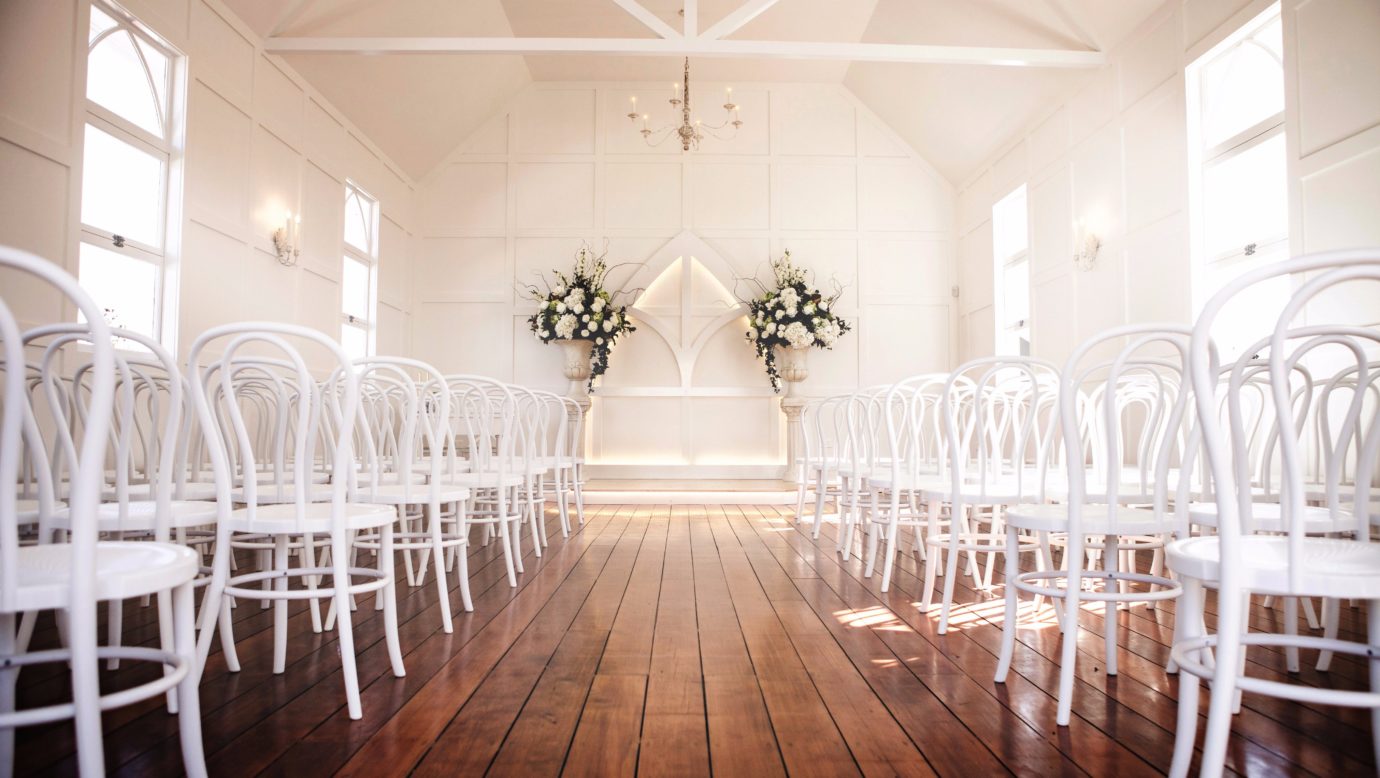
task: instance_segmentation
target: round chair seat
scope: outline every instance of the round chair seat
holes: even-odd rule
[[[186,482],[180,488],[174,484],[171,493],[174,500],[214,500],[216,496],[216,484],[212,482]],[[153,485],[145,483],[129,485],[126,490],[126,497],[130,500],[155,500]],[[115,501],[119,499],[116,489],[108,486],[103,493],[103,499],[107,501]]]
[[[273,486],[259,486],[256,491],[255,500],[257,505],[268,505],[291,504],[296,502],[295,488],[289,483],[280,490]],[[307,502],[312,503],[329,502],[332,498],[333,493],[331,488],[312,489],[306,498]],[[247,495],[243,489],[237,489],[231,492],[231,501],[240,504],[248,504]]]
[[[1303,539],[1300,565],[1301,585],[1296,589],[1290,587],[1287,580],[1289,565],[1288,538],[1284,536],[1246,535],[1239,538],[1243,586],[1252,592],[1296,596],[1341,597],[1360,599],[1380,599],[1380,544],[1336,538],[1307,537]],[[1201,536],[1172,542],[1166,546],[1166,562],[1175,573],[1210,582],[1220,579],[1220,538],[1216,536]]]
[[[1005,512],[1006,521],[1017,528],[1035,531],[1064,532],[1068,530],[1069,510],[1066,504],[1020,504],[1008,507]],[[1119,504],[1115,506],[1116,514],[1116,535],[1152,535],[1170,531],[1173,523],[1172,513],[1158,518],[1153,510],[1127,507]],[[1106,535],[1113,531],[1107,503],[1083,505],[1081,518],[1083,535]]]
[[[335,525],[332,503],[306,503],[303,517],[299,523],[296,504],[279,504],[257,507],[251,520],[248,509],[234,510],[229,519],[229,526],[232,532],[272,535],[299,534],[328,534]],[[355,530],[371,529],[391,524],[395,518],[395,512],[390,506],[359,503],[345,503],[344,527]]]
[[[362,488],[350,497],[350,501],[381,505],[412,505],[428,503],[431,499],[432,487],[424,485],[405,485],[399,484],[369,488]],[[467,501],[471,492],[468,488],[445,484],[436,486],[438,493],[438,501],[443,504]]]
[[[97,542],[95,549],[95,596],[101,601],[134,598],[170,589],[192,580],[198,574],[200,555],[186,547],[167,542]],[[71,599],[70,590],[72,559],[71,544],[53,543],[18,548],[16,570],[18,583],[15,600],[23,610],[41,610],[67,607]]]
[[[1352,531],[1356,528],[1352,514],[1339,510],[1335,518],[1327,507],[1305,506],[1303,510],[1304,530],[1306,534],[1323,534]],[[1283,519],[1283,507],[1277,502],[1265,503],[1252,503],[1252,519],[1254,532],[1286,532],[1289,528]],[[1188,512],[1191,522],[1205,526],[1218,527],[1218,508],[1216,502],[1189,503]]]
[[[893,487],[893,475],[890,468],[879,469],[866,477],[870,487],[890,490],[896,488],[905,491],[919,491],[926,492],[944,490],[950,485],[948,480],[933,473],[912,474],[907,472],[901,472]]]
[[[983,484],[972,482],[961,484],[959,497],[967,505],[985,506],[998,505],[1010,505],[1024,502],[1030,498],[1035,481],[1031,480],[1021,482],[1025,493],[1018,489],[1014,479],[1003,479]],[[954,499],[953,488],[949,479],[940,479],[935,486],[921,489],[924,499],[928,500],[949,502]]]
[[[499,483],[498,473],[491,471],[479,471],[481,472],[461,473],[443,476],[442,487],[459,487],[469,489],[490,489],[502,486],[510,487],[523,485],[525,479],[523,475],[510,473]]]
[[[97,510],[97,523],[99,532],[153,532],[156,527],[157,502],[152,501],[129,502],[121,518],[121,504],[112,502],[102,503]],[[171,501],[169,507],[168,526],[173,529],[205,526],[216,522],[217,508],[215,503],[192,501]],[[56,512],[53,519],[53,527],[60,529],[70,529],[70,512],[65,508]]]

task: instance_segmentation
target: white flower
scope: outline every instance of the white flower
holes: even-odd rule
[[[782,334],[789,342],[792,347],[797,349],[806,348],[814,344],[815,337],[803,323],[799,322],[793,322],[783,328]]]
[[[803,312],[807,315],[812,315],[816,312],[816,307],[814,303],[806,303],[803,307]]]
[[[786,315],[789,317],[795,317],[798,312],[797,308],[794,306],[788,306],[786,309]]]
[[[576,318],[573,315],[567,314],[560,317],[555,325],[555,331],[558,338],[564,339],[568,339],[572,336],[577,324]]]
[[[579,314],[584,312],[585,307],[582,302],[577,302],[572,306],[572,310],[576,313]]]
[[[786,313],[784,310],[777,310],[775,313],[775,319],[781,319],[785,317]]]
[[[585,322],[589,322],[590,320],[590,315],[585,313],[582,317],[582,321]]]
[[[591,332],[587,329],[582,329],[581,333],[582,337],[588,337],[590,333]]]
[[[824,321],[817,325],[815,336],[821,344],[830,348],[841,334],[838,324],[832,321]]]
[[[565,288],[562,286],[558,286],[552,290],[552,295],[559,297],[564,296],[565,292]]]
[[[555,308],[558,313],[564,313],[566,310],[566,306],[564,302],[556,302]]]
[[[766,335],[770,335],[774,333],[777,327],[776,322],[768,322],[764,328],[764,332]]]
[[[597,338],[596,339],[596,344],[601,345],[605,342],[603,337],[599,337]]]
[[[602,311],[605,306],[604,299],[596,297],[591,304],[591,309],[596,312]]]
[[[614,325],[612,319],[606,319],[603,323],[603,332],[612,332],[614,329]]]

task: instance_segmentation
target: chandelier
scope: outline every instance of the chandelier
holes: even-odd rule
[[[673,97],[668,101],[680,115],[680,124],[654,128],[649,125],[650,115],[637,113],[637,96],[630,97],[631,111],[626,115],[634,124],[641,118],[642,126],[639,131],[649,146],[657,146],[672,137],[679,138],[683,151],[698,149],[700,141],[707,135],[722,140],[728,140],[735,136],[742,123],[739,112],[739,106],[732,102],[732,87],[726,87],[723,108],[726,113],[725,121],[715,125],[706,125],[700,118],[693,118],[690,95],[690,79],[689,62],[687,57],[684,64],[683,86],[680,82],[673,85]]]

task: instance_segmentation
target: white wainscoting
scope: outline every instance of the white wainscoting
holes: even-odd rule
[[[732,85],[746,125],[733,141],[707,140],[702,149],[685,155],[676,144],[648,147],[626,117],[630,95],[668,122],[668,85],[533,84],[418,185],[420,249],[414,300],[416,354],[448,371],[478,372],[562,392],[559,352],[534,340],[524,320],[535,308],[518,287],[543,271],[569,267],[581,243],[608,250],[609,261],[641,265],[629,287],[651,289],[637,304],[638,332],[617,347],[608,373],[596,390],[589,431],[591,474],[603,478],[775,478],[784,471],[784,425],[778,402],[730,307],[735,278],[768,272],[766,262],[788,248],[826,290],[834,277],[847,287],[838,310],[857,327],[832,351],[814,351],[806,394],[820,396],[952,366],[956,337],[953,330],[954,194],[951,187],[840,85]],[[699,104],[715,105],[724,85],[706,84],[692,95]]]

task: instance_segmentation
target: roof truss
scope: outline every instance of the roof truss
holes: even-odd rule
[[[611,1],[659,36],[655,38],[498,37],[269,37],[264,46],[270,53],[439,54],[486,54],[541,55],[580,54],[637,56],[765,58],[912,63],[964,64],[1028,67],[1099,67],[1107,63],[1105,54],[1096,50],[1044,49],[844,42],[814,42],[726,39],[781,0],[747,0],[720,21],[701,33],[698,28],[697,0],[684,0],[684,26],[679,33],[636,0]],[[1059,0],[1047,0],[1063,10]]]

